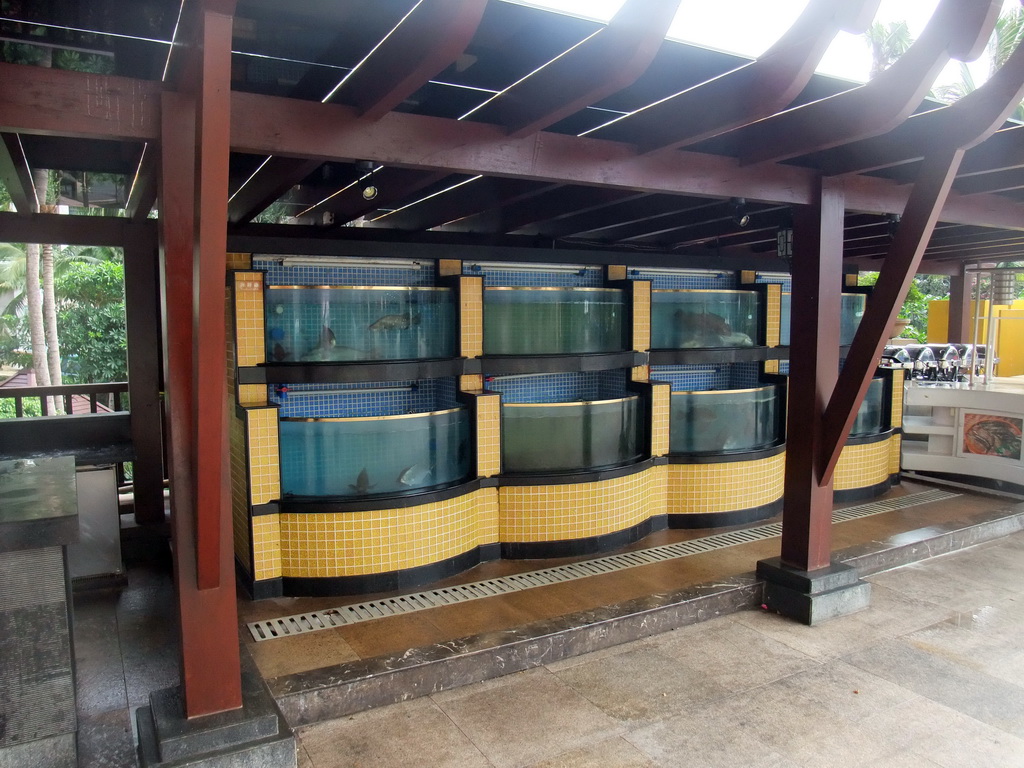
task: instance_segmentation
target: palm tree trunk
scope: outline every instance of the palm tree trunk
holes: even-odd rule
[[[52,385],[59,386],[63,384],[62,377],[60,347],[58,335],[56,306],[55,301],[54,268],[54,250],[52,245],[44,244],[41,249],[42,290],[43,288],[42,304],[50,381]],[[41,206],[41,208],[52,208],[52,206]]]
[[[40,287],[40,264],[41,246],[35,243],[26,245],[26,299],[28,307],[30,338],[31,338],[33,365],[37,386],[50,386],[52,382],[49,365],[47,345],[47,325],[44,312],[44,300]],[[37,200],[45,201],[48,184],[48,172],[44,169],[34,169],[33,178]],[[51,398],[48,407],[50,413],[55,413],[55,402]],[[50,271],[52,284],[52,249],[49,249]]]

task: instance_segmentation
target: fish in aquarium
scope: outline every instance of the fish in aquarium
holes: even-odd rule
[[[381,317],[368,326],[370,331],[404,330],[409,328],[412,325],[418,325],[421,321],[419,314],[404,315],[406,314],[389,314]]]
[[[684,310],[677,310],[673,316],[673,320],[683,333],[690,336],[682,345],[683,348],[691,348],[715,346],[752,346],[752,341],[748,335],[740,332],[734,332],[729,322],[723,317],[713,313],[706,312],[691,312]]]
[[[421,486],[424,482],[433,472],[433,468],[422,465],[417,463],[409,466],[402,470],[396,479],[398,483],[407,487],[414,487]]]
[[[363,495],[367,494],[375,485],[370,484],[367,470],[364,466],[357,477],[356,483],[348,485],[357,493]]]
[[[279,362],[286,361],[292,354],[279,342],[274,345],[272,352],[272,357],[274,361]]]

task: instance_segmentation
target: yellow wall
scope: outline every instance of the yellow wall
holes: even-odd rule
[[[999,361],[995,369],[995,374],[999,376],[1015,376],[1024,375],[1024,301],[1016,301],[1014,305],[1022,305],[1017,308],[996,309],[996,315],[999,319],[997,326],[998,339],[996,348],[999,357]]]

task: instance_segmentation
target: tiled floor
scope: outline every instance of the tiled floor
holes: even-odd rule
[[[300,764],[320,768],[337,765],[804,765],[815,751],[826,749],[816,731],[828,724],[810,718],[818,706],[843,726],[836,732],[831,765],[984,765],[941,756],[939,747],[960,732],[981,757],[1002,747],[991,739],[1006,730],[1018,737],[1015,684],[1024,681],[1024,652],[1011,658],[1006,643],[1024,568],[1024,538],[1019,535],[998,544],[874,578],[872,609],[810,630],[779,618],[750,612],[488,682],[302,729]],[[753,570],[756,560],[778,554],[778,538],[664,563],[393,618],[249,646],[267,679],[528,622]],[[151,691],[177,681],[176,634],[169,564],[132,566],[126,591],[75,596],[75,646],[79,692],[81,766],[134,767],[133,713]],[[1006,500],[966,493],[953,499],[834,525],[834,549],[899,537],[902,533],[1010,505]],[[1006,724],[990,701],[986,711],[978,686],[962,688],[975,702],[969,712],[953,706],[951,691],[967,683],[956,676],[932,697],[922,676],[912,679],[915,660],[925,658],[960,672],[1000,679],[999,696],[1009,696]],[[934,729],[933,743],[915,744],[913,759],[890,763],[874,741],[855,753],[856,740],[887,725],[883,713],[905,709],[915,734]],[[288,599],[238,603],[241,622],[364,600],[360,598]],[[492,562],[448,582],[472,581],[553,565],[553,561]],[[667,531],[652,535],[636,546],[651,546],[710,533]],[[970,661],[945,646],[967,632]],[[908,482],[892,494],[916,493],[927,487]],[[990,605],[992,611],[972,620],[972,610]],[[1003,754],[993,765],[1016,765]],[[963,577],[947,577],[962,562]],[[884,662],[898,648],[898,663]],[[772,727],[785,722],[784,737]]]
[[[872,605],[867,611],[809,628],[761,611],[748,611],[494,680],[300,729],[300,765],[308,768],[418,766],[570,767],[601,766],[827,766],[930,767],[1024,766],[1024,538],[1022,532],[1000,541],[872,577]]]

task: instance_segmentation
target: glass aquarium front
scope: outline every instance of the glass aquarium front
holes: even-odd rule
[[[396,494],[449,485],[467,479],[472,469],[470,417],[467,409],[459,407],[440,411],[405,415],[356,418],[282,418],[280,424],[282,492],[286,495],[360,498],[385,494]]]
[[[885,422],[883,418],[884,392],[885,388],[883,379],[872,379],[854,422],[850,432],[850,436],[860,436],[880,433]]]
[[[454,357],[456,349],[456,314],[452,289],[435,287],[333,286],[268,286],[265,296],[267,363],[339,362],[420,359]]]
[[[602,353],[625,350],[625,298],[623,290],[600,288],[554,288],[486,287],[484,294],[484,353],[490,355],[537,355]]]
[[[504,472],[525,473],[580,471],[627,464],[640,460],[642,452],[640,443],[641,405],[638,395],[612,400],[532,404],[502,404],[502,459]]]
[[[735,347],[748,347],[758,344],[761,324],[760,294],[754,291],[690,289],[663,290],[652,290],[651,344],[653,349],[673,349]]]
[[[866,294],[857,294],[845,293],[841,295],[840,336],[840,346],[846,346],[851,345],[864,313],[867,298]],[[791,330],[791,293],[783,293],[781,297],[780,344],[784,346],[790,346]]]
[[[738,390],[720,390],[671,393],[670,452],[674,454],[694,454],[750,451],[778,444],[783,438],[782,418],[784,407],[783,394],[784,388],[778,385],[768,385],[762,387]]]

